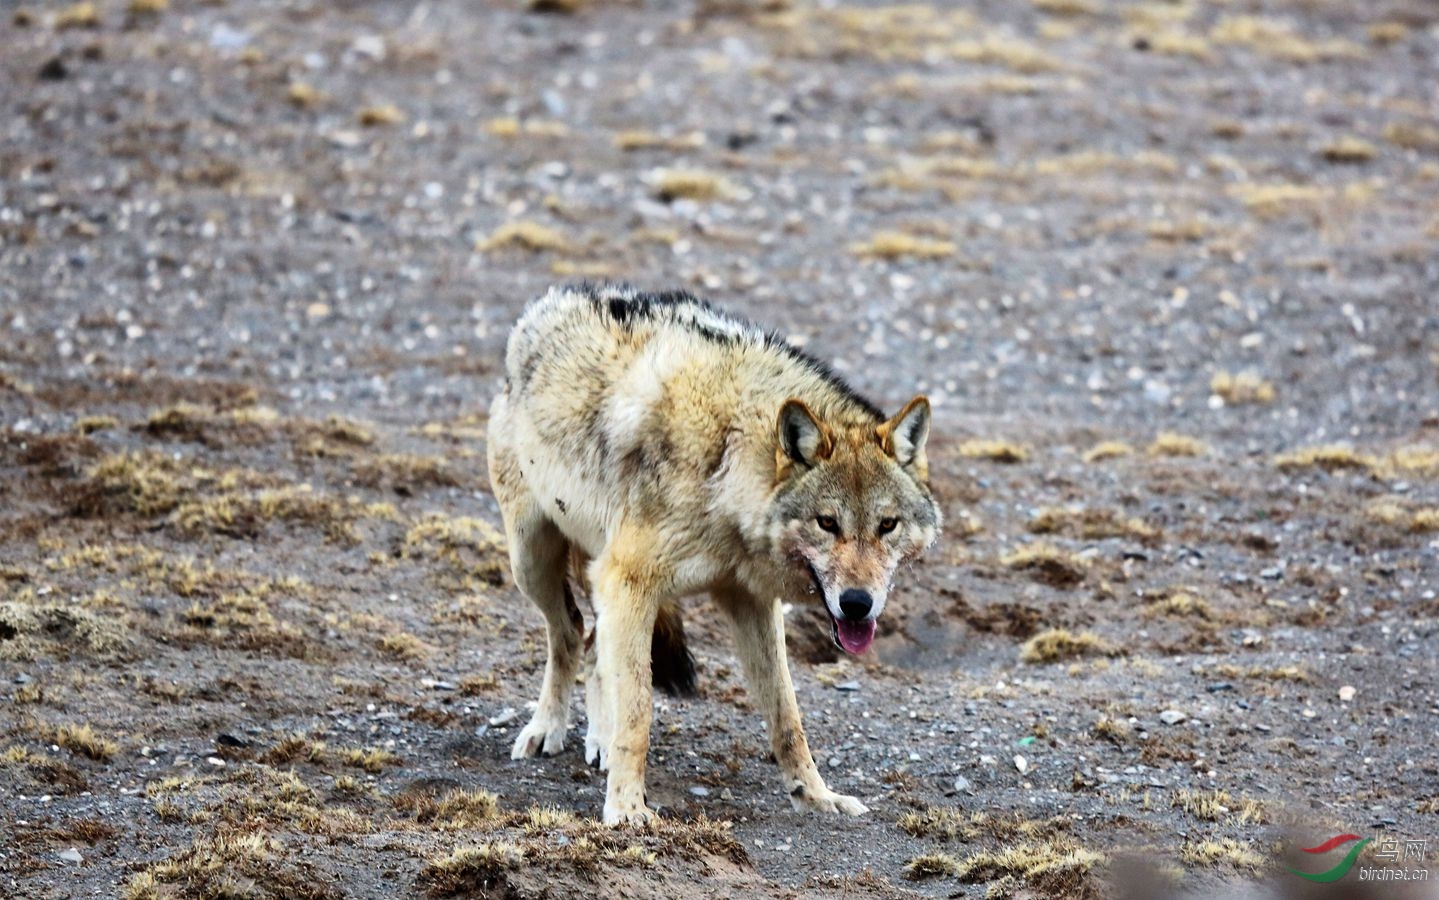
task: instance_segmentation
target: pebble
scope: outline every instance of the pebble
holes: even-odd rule
[[[422,686],[433,690],[446,691],[451,691],[456,690],[456,686],[453,682],[425,678],[420,680]]]
[[[829,768],[838,768],[842,763],[841,759],[836,756],[832,756],[826,761]]]
[[[72,847],[57,854],[58,858],[66,862],[80,863],[83,862],[83,856],[77,848]]]
[[[1211,693],[1235,690],[1233,684],[1228,682],[1218,682],[1206,685],[1206,690]]]
[[[1187,715],[1181,711],[1170,709],[1164,711],[1159,714],[1159,718],[1161,722],[1167,725],[1174,725],[1187,720]]]
[[[733,801],[734,796],[730,788],[725,788],[720,792],[719,798],[724,801]]]
[[[844,692],[855,692],[860,690],[860,682],[853,680],[835,685],[835,689]]]
[[[489,726],[500,726],[508,724],[516,720],[519,716],[519,711],[513,707],[505,707],[499,713],[488,720]]]
[[[697,797],[707,797],[711,794],[708,788],[701,786],[694,786],[689,789],[690,794]]]
[[[1356,688],[1351,685],[1345,685],[1340,688],[1338,693],[1339,697],[1342,702],[1348,702],[1353,700],[1356,694]]]
[[[1022,774],[1027,774],[1029,767],[1029,763],[1022,755],[1016,755],[1013,759],[1014,767]]]
[[[955,791],[963,793],[969,793],[972,789],[972,785],[970,781],[963,776],[957,776],[953,783],[953,787]]]
[[[1260,573],[1260,577],[1269,580],[1278,580],[1282,578],[1283,574],[1283,567],[1270,567],[1263,569]]]
[[[206,758],[206,762],[213,767],[220,768],[226,766],[226,761],[218,756],[211,756]]]

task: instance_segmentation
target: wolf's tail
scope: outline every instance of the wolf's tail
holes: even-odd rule
[[[695,660],[687,645],[680,606],[671,600],[661,604],[656,617],[651,648],[651,678],[653,686],[677,697],[694,697],[698,691]],[[571,577],[581,593],[590,594],[586,571],[589,559],[571,544],[569,564]],[[585,640],[586,669],[592,669],[594,636],[592,631]]]
[[[667,601],[661,605],[656,618],[651,651],[652,682],[654,686],[674,696],[691,697],[696,694],[696,676],[695,661],[687,645],[679,605],[671,601]]]

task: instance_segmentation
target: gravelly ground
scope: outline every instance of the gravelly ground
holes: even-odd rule
[[[477,896],[894,895],[1292,894],[1321,858],[1287,852],[1346,831],[1373,838],[1359,865],[1382,866],[1381,841],[1437,838],[1435,628],[1439,574],[1439,13],[1420,0],[1112,3],[1084,0],[895,7],[744,2],[600,3],[549,16],[508,4],[194,2],[7,7],[0,34],[0,770],[0,883],[13,896]],[[649,835],[595,830],[604,783],[576,753],[513,764],[506,750],[540,679],[544,630],[505,572],[483,466],[484,418],[509,322],[546,284],[579,277],[692,289],[793,336],[889,409],[923,389],[936,401],[935,481],[952,528],[938,548],[903,578],[875,655],[840,662],[803,605],[792,613],[791,648],[810,739],[833,786],[861,795],[874,811],[861,821],[814,819],[788,810],[724,634],[702,600],[688,614],[703,669],[700,701],[660,703],[649,789],[670,823]]]

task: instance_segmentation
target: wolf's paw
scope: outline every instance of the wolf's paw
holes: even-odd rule
[[[591,732],[585,738],[585,755],[586,763],[590,765],[598,765],[600,771],[608,771],[608,737],[600,738]]]
[[[517,737],[512,749],[511,758],[516,760],[539,755],[552,756],[562,752],[567,724],[562,721],[555,722],[537,714]]]
[[[613,804],[607,801],[603,813],[603,821],[606,826],[642,825],[654,821],[657,817],[655,812],[642,803],[636,804]]]
[[[868,812],[868,808],[855,797],[837,793],[826,788],[819,791],[804,790],[791,793],[791,802],[795,809],[800,810],[806,809],[828,813],[842,813],[852,816],[859,816]]]

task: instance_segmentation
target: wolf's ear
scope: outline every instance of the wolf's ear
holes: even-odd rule
[[[925,447],[930,425],[930,404],[925,396],[921,395],[914,398],[893,418],[877,426],[876,432],[882,448],[902,466],[916,468],[924,477],[927,473]]]
[[[821,461],[829,458],[833,451],[834,443],[832,432],[808,407],[804,402],[796,398],[791,398],[782,405],[777,421],[778,459],[782,469],[786,464],[796,464],[806,467],[812,467]]]

